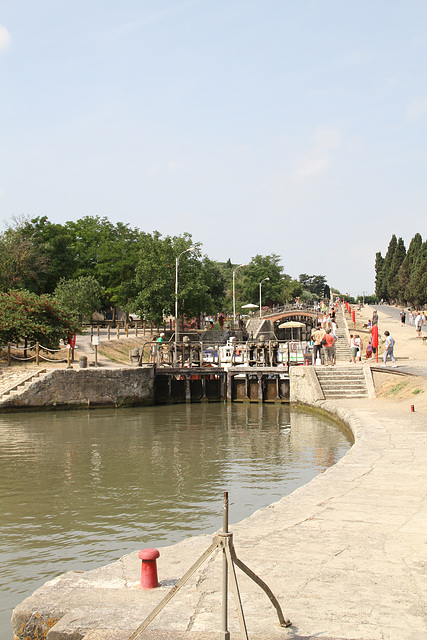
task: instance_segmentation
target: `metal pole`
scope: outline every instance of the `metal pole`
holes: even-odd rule
[[[220,636],[222,640],[230,640],[230,633],[228,630],[228,562],[225,548],[223,548],[223,563],[222,586],[222,627]],[[228,533],[228,492],[224,491],[223,510],[223,532],[224,534]]]
[[[178,272],[179,256],[177,256],[176,259],[175,285],[175,327],[174,350],[174,365],[177,366],[177,353],[178,331]]]
[[[261,281],[259,285],[259,316],[261,319],[262,315],[262,283],[267,280],[271,280],[269,279],[271,278],[267,277],[262,280]]]
[[[233,270],[232,279],[233,277],[233,288],[232,286],[233,294],[233,330],[235,327],[236,312],[235,307],[235,274],[239,268],[247,266],[245,265],[247,264],[242,264],[238,266]]]
[[[175,360],[174,364],[177,365],[177,344],[179,336],[178,321],[178,271],[179,259],[184,253],[191,252],[195,251],[196,247],[195,246],[191,246],[179,254],[176,258],[175,286],[175,327],[174,356]]]
[[[233,270],[232,278],[233,278],[232,282],[232,286],[233,304],[233,330],[235,327],[235,270]]]

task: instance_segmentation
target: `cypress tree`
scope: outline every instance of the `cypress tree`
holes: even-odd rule
[[[394,233],[389,244],[387,252],[384,259],[383,267],[381,271],[381,282],[382,294],[380,297],[386,300],[390,298],[391,294],[389,290],[389,284],[392,271],[391,272],[391,267],[395,250],[397,246],[397,239]]]
[[[402,299],[411,303],[415,305],[413,293],[411,289],[411,276],[414,270],[414,263],[420,258],[422,249],[422,238],[420,234],[416,232],[409,245],[406,257],[401,266],[399,272],[399,279],[401,284],[402,294]]]
[[[406,249],[402,238],[399,237],[396,248],[395,248],[390,266],[388,282],[388,291],[392,299],[397,302],[403,300],[403,293],[401,289],[399,277],[399,270],[406,256]]]
[[[380,299],[384,297],[384,294],[382,280],[382,271],[384,263],[384,259],[382,256],[381,252],[377,252],[375,262],[375,290],[376,296]]]
[[[411,303],[417,307],[423,306],[427,304],[427,242],[424,242],[420,247],[417,256],[414,260],[410,278],[409,286],[411,297]]]

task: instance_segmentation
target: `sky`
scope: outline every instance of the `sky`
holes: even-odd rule
[[[361,0],[351,3],[338,0],[61,0],[0,0],[0,230],[20,216],[47,216],[52,223],[98,215],[149,232],[156,230],[165,236],[189,233],[212,260],[246,263],[255,255],[280,255],[284,272],[296,278],[301,273],[324,275],[331,286],[351,295],[373,293],[375,252],[385,253],[392,234],[402,237],[407,247],[415,232],[427,237],[427,2],[423,0]]]

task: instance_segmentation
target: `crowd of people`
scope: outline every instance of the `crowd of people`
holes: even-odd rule
[[[331,310],[323,309],[320,314],[317,326],[311,333],[312,350],[312,358],[313,364],[329,366],[334,366],[336,362],[335,345],[338,338],[336,331],[337,327],[335,319],[335,310],[332,306]],[[402,309],[400,313],[401,326],[408,324],[415,327],[417,337],[421,337],[422,328],[427,322],[425,313],[421,311],[415,311]],[[362,355],[364,346],[362,338],[359,333],[350,334],[350,339],[351,363],[355,364],[362,361]],[[384,340],[383,366],[387,366],[389,358],[393,367],[397,366],[394,354],[395,339],[391,335],[389,331],[384,331]],[[373,346],[372,335],[373,327],[378,326],[378,313],[374,308],[372,318],[367,322],[367,327],[370,333],[366,348],[365,357],[367,361],[376,354],[377,347]]]
[[[322,364],[322,355],[325,366],[334,366],[336,362],[335,344],[338,339],[337,333],[336,314],[335,307],[331,306],[330,310],[324,307],[319,317],[319,321],[317,327],[312,331],[311,338],[313,349],[312,355],[313,363],[318,365]]]
[[[406,313],[405,309],[401,309],[400,315],[401,325],[405,326],[407,318],[408,320],[408,324],[415,327],[417,335],[417,337],[422,337],[421,334],[422,328],[426,323],[426,316],[424,311],[420,311],[418,310],[414,312],[410,308]]]

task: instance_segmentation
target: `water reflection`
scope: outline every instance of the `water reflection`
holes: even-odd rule
[[[47,579],[69,569],[87,569],[104,564],[126,553],[145,546],[160,546],[173,543],[189,535],[213,531],[221,526],[223,489],[230,492],[231,522],[236,522],[294,490],[338,460],[350,446],[348,436],[332,423],[309,414],[290,412],[288,405],[199,404],[124,410],[6,415],[0,417],[0,501],[2,512],[0,525],[2,574],[0,579],[3,637],[10,636],[10,609]]]

